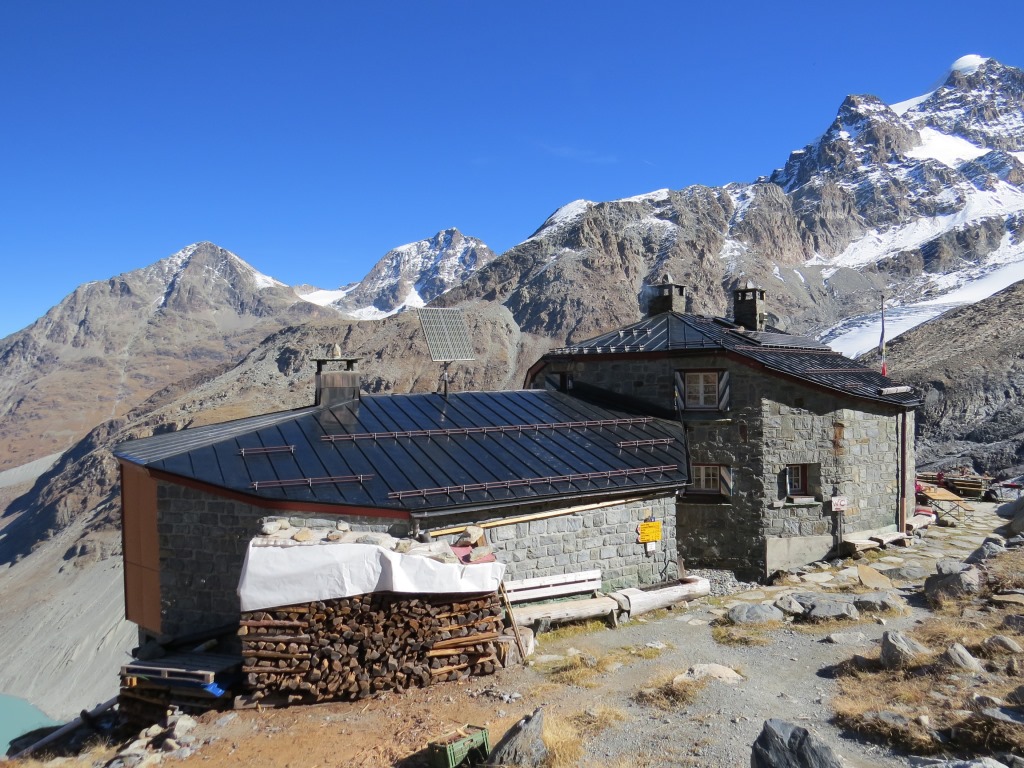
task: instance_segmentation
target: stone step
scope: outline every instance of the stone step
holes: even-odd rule
[[[880,542],[867,539],[845,539],[841,544],[839,553],[841,557],[847,557],[859,552],[880,548],[881,546]]]
[[[870,537],[870,540],[877,542],[880,546],[885,547],[892,545],[901,546],[910,546],[909,538],[906,533],[894,532],[889,533],[879,534]]]

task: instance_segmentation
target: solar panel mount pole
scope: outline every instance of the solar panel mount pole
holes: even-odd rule
[[[449,370],[449,366],[451,365],[451,361],[446,361],[442,363],[441,377],[443,390],[443,396],[446,401],[448,398]]]

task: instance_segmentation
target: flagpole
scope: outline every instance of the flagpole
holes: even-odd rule
[[[885,341],[885,295],[882,291],[880,300],[881,318],[881,332],[879,346],[879,350],[881,358],[881,375],[887,376],[886,352]]]

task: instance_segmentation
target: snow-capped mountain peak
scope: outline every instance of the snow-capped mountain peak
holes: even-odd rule
[[[386,253],[360,282],[335,291],[318,291],[301,294],[308,301],[327,304],[357,319],[375,319],[388,316],[406,308],[421,307],[436,297],[467,279],[471,274],[497,257],[481,240],[464,235],[457,228],[447,228],[429,238],[399,246]]]

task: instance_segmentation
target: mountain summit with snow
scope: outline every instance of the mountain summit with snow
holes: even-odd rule
[[[308,301],[335,308],[354,319],[377,319],[388,316],[404,309],[421,307],[449,289],[461,283],[474,272],[492,261],[497,256],[480,240],[464,235],[456,228],[448,228],[429,238],[397,247],[385,254],[361,281],[334,291],[299,291],[299,295]]]

